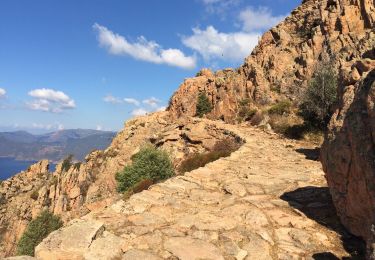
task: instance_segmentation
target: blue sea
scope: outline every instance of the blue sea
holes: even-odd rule
[[[20,172],[25,170],[31,165],[35,163],[37,161],[18,161],[12,158],[4,158],[0,157],[0,180],[4,180]],[[50,171],[54,171],[55,165],[50,164]]]

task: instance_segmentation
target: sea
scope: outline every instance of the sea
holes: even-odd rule
[[[0,180],[4,180],[22,171],[27,170],[29,166],[37,162],[35,161],[20,161],[16,160],[13,158],[8,158],[0,157]],[[52,164],[50,166],[50,171],[54,171],[55,166],[56,165]]]

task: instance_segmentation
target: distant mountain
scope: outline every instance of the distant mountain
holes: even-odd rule
[[[86,155],[93,149],[104,149],[108,147],[116,133],[114,132],[101,131],[85,129],[73,129],[71,130],[63,130],[40,135],[34,135],[25,131],[7,132],[0,132],[0,157],[10,157],[15,158],[18,160],[35,160],[48,159],[52,161],[58,161],[64,158],[69,154],[73,154],[75,159],[79,160],[83,160]]]

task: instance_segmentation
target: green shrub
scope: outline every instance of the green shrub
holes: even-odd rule
[[[37,245],[46,237],[53,231],[59,229],[63,224],[60,218],[47,211],[43,211],[38,217],[30,222],[20,239],[17,246],[17,255],[25,255],[34,256],[34,250]]]
[[[321,63],[317,68],[304,94],[303,93],[302,101],[299,107],[299,114],[305,121],[307,123],[319,129],[325,129],[333,113],[332,108],[337,99],[337,94],[336,90],[337,86],[337,76],[333,64],[329,63]]]
[[[239,111],[238,112],[238,116],[240,121],[247,121],[251,120],[253,116],[257,113],[257,109],[251,109],[248,107],[240,107]]]
[[[201,117],[202,117],[206,114],[212,111],[212,106],[205,92],[202,92],[198,94],[198,95],[196,107],[196,116]]]
[[[79,171],[82,164],[81,162],[78,162],[74,164],[74,170],[75,170]]]
[[[243,106],[249,106],[249,105],[251,101],[249,98],[245,98],[239,101],[239,105],[242,107]]]
[[[282,101],[274,105],[270,108],[268,109],[268,113],[272,115],[273,114],[281,115],[290,113],[291,108],[291,104],[290,101],[284,100],[286,101]]]
[[[132,164],[124,168],[123,171],[116,174],[117,186],[118,191],[123,193],[134,187],[141,182],[145,180],[149,180],[155,183],[162,180],[172,177],[174,173],[173,165],[166,151],[157,150],[154,146],[148,145],[143,147],[139,152],[132,157]]]
[[[226,83],[224,78],[220,77],[217,77],[215,80],[215,82],[216,86],[220,87],[224,85]]]
[[[72,163],[73,155],[69,155],[63,160],[62,167],[62,171],[68,171],[72,165]]]

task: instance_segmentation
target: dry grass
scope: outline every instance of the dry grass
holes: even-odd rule
[[[220,158],[230,156],[231,153],[239,149],[242,144],[242,142],[235,139],[227,138],[216,143],[212,150],[208,152],[199,154],[197,153],[190,156],[186,159],[182,161],[177,170],[180,174],[191,171],[204,166],[209,163],[217,160]]]
[[[269,122],[273,130],[277,133],[281,134],[286,137],[291,139],[304,140],[317,144],[321,144],[323,140],[323,132],[305,123],[304,123],[303,119],[293,114],[285,115],[279,115],[275,114],[270,116],[270,120]]]
[[[133,194],[139,193],[143,191],[148,189],[150,186],[154,184],[155,183],[151,180],[149,179],[145,179],[139,182],[131,188],[125,192],[124,191],[123,198],[125,200],[126,200],[130,198]]]
[[[257,111],[253,116],[250,121],[251,125],[255,126],[260,124],[264,119],[265,118],[264,114],[260,111]]]

